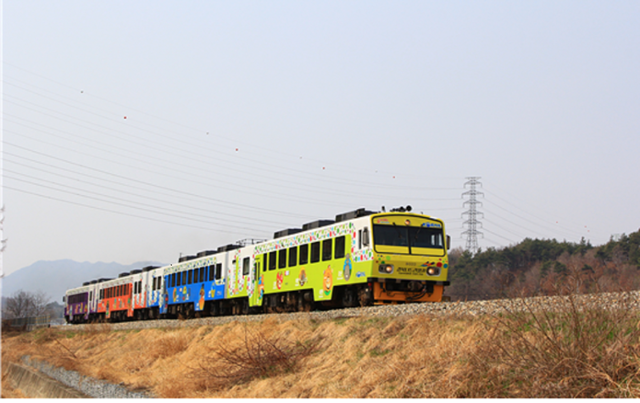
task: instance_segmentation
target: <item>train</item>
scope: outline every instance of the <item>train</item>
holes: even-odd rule
[[[387,304],[442,301],[445,287],[449,285],[448,277],[450,238],[445,232],[444,222],[440,219],[412,212],[411,206],[373,212],[363,208],[336,215],[334,220],[319,220],[305,224],[300,228],[290,228],[275,232],[271,240],[247,240],[200,252],[195,255],[180,257],[177,263],[164,266],[149,266],[123,273],[116,278],[101,278],[86,282],[79,287],[67,290],[63,298],[66,321],[71,324],[159,319],[191,318],[209,316],[301,311]]]

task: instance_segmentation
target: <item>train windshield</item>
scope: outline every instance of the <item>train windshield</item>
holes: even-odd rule
[[[433,249],[444,251],[445,246],[443,236],[443,230],[439,228],[418,227],[393,225],[379,225],[373,224],[373,239],[377,252],[390,252],[414,254],[431,254]]]

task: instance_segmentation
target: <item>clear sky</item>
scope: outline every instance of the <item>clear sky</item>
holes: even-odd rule
[[[5,234],[4,272],[9,273],[40,260],[114,261],[125,264],[146,260],[174,263],[181,254],[192,254],[247,238],[271,238],[274,232],[363,207],[373,210],[409,205],[416,211],[444,219],[455,246],[465,246],[463,194],[466,177],[481,176],[482,248],[514,245],[526,237],[604,243],[615,235],[640,229],[639,153],[640,147],[640,1],[156,1],[51,1],[3,0],[3,122]]]

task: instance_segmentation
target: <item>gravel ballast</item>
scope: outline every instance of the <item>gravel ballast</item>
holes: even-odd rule
[[[33,360],[28,356],[23,356],[22,360],[24,364],[29,366],[68,386],[73,388],[93,398],[113,398],[118,399],[131,398],[135,399],[146,398],[152,398],[153,396],[147,393],[130,391],[123,386],[81,375],[75,371],[67,370],[63,368],[57,368],[45,362],[37,360]]]

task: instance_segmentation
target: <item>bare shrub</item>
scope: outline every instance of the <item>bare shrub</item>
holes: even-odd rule
[[[295,371],[302,360],[315,352],[318,347],[319,339],[309,340],[305,343],[289,341],[283,337],[275,335],[267,335],[259,330],[250,335],[245,326],[243,343],[239,346],[233,347],[223,345],[209,349],[210,356],[204,359],[199,369],[192,372],[191,376],[200,380],[200,388],[207,388],[212,387],[217,389],[221,387],[242,384],[257,378],[265,378]]]

